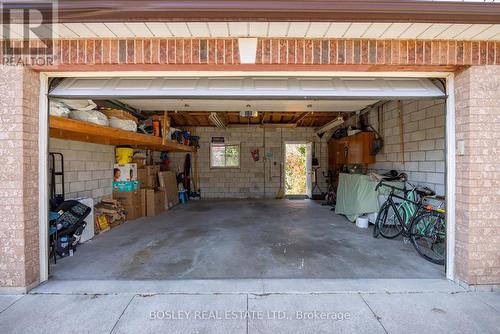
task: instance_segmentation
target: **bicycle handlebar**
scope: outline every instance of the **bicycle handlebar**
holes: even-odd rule
[[[381,180],[377,185],[375,189],[377,191],[382,186],[384,186],[393,189],[391,190],[396,190],[404,192],[408,192],[406,191],[408,190],[404,189],[390,185],[386,183],[384,183],[384,180]]]

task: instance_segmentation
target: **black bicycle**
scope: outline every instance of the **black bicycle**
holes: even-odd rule
[[[405,188],[399,188],[380,181],[376,188],[377,191],[381,186],[389,188],[390,192],[386,201],[380,209],[374,226],[373,235],[375,238],[381,235],[386,238],[391,239],[401,235],[407,240],[410,240],[419,254],[430,262],[443,265],[445,261],[446,245],[445,209],[441,208],[435,209],[432,205],[425,203],[427,198],[431,198],[436,195],[433,191],[425,187],[416,187],[405,181]],[[406,188],[406,184],[410,185],[409,189]]]

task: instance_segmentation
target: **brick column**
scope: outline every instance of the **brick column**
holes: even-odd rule
[[[470,285],[493,284],[500,284],[500,126],[500,66],[473,66],[457,75],[455,92],[456,98],[456,136],[458,142],[463,141],[465,149],[463,155],[457,154],[456,183],[456,257],[455,261],[457,278]]]
[[[39,74],[25,68],[12,66],[0,66],[0,154],[2,167],[0,173],[0,287],[17,288],[22,289],[31,285],[39,279],[38,207],[38,116],[39,94]]]

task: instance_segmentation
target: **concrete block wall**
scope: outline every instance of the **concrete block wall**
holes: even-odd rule
[[[402,101],[404,153],[400,145],[400,123],[398,105],[396,101],[387,102],[383,107],[381,127],[378,123],[378,114],[377,110],[370,111],[368,116],[369,122],[384,137],[384,148],[376,157],[376,163],[369,167],[374,172],[385,172],[392,169],[406,172],[409,177],[409,181],[415,184],[429,187],[441,195],[445,195],[445,100],[419,100],[417,101]]]
[[[200,148],[198,152],[200,171],[200,186],[202,198],[274,198],[280,186],[280,170],[283,166],[285,145],[285,141],[306,141],[311,142],[315,139],[316,156],[320,161],[322,168],[319,172],[327,170],[327,143],[325,139],[321,141],[314,133],[312,128],[262,128],[253,126],[249,127],[242,126],[223,129],[212,127],[194,127],[189,129],[192,134],[200,136]],[[218,168],[210,169],[210,163],[209,150],[211,138],[217,136],[223,136],[226,142],[240,142],[240,168],[231,169]],[[170,154],[172,162],[170,168],[177,171],[183,169],[185,154],[179,153]],[[250,152],[258,147],[260,153],[260,160],[254,162]],[[318,179],[321,189],[326,192],[326,184],[324,178],[319,175]],[[272,158],[266,159],[266,152],[272,153]]]
[[[115,147],[110,145],[104,145],[74,141],[65,140],[50,138],[49,143],[49,152],[58,152],[63,154],[64,158],[65,180],[65,185],[66,199],[81,197],[90,197],[97,201],[101,199],[112,195],[113,167],[115,160]],[[61,184],[56,182],[57,192],[61,191]],[[60,180],[56,178],[56,181]]]

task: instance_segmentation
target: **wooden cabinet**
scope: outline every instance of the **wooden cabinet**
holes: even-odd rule
[[[375,138],[375,134],[372,132],[361,132],[354,135],[338,139],[333,139],[328,142],[329,158],[329,169],[334,170],[342,165],[346,165],[363,164],[363,165],[370,164],[375,162],[375,155],[371,154],[373,146],[373,142]]]

